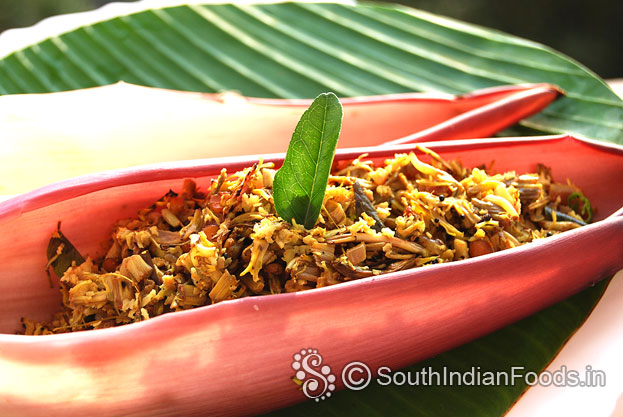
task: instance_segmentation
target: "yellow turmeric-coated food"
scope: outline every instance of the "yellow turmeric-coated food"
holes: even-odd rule
[[[562,188],[581,193],[578,187],[553,183],[550,171],[540,164],[535,174],[493,173],[483,167],[466,169],[458,161],[446,161],[430,150],[422,149],[431,159],[426,163],[413,153],[396,155],[380,166],[375,166],[363,156],[334,171],[329,180],[320,216],[314,228],[308,230],[277,217],[272,198],[273,164],[260,162],[242,171],[229,174],[224,169],[207,190],[198,189],[192,180],[186,180],[180,192],[170,191],[151,207],[141,210],[136,218],[119,221],[114,228],[111,245],[104,257],[70,267],[59,280],[64,304],[49,323],[38,323],[24,318],[25,334],[47,334],[103,328],[144,320],[164,313],[183,310],[247,296],[301,291],[405,269],[465,259],[511,248],[580,226],[582,219],[567,203],[566,196],[554,191]]]

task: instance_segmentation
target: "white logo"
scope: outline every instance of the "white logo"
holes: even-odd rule
[[[358,391],[367,387],[372,379],[372,374],[370,369],[364,362],[354,361],[356,362],[351,362],[345,365],[342,371],[342,381],[347,389]]]
[[[381,366],[375,372],[365,363],[357,360],[346,364],[339,375],[345,388],[355,391],[364,390],[373,380],[373,374],[379,375],[375,381],[380,387],[392,384],[398,386],[463,386],[512,386],[522,381],[531,386],[535,385],[565,387],[604,387],[606,383],[606,373],[602,370],[593,369],[591,365],[586,365],[584,372],[567,368],[564,364],[560,369],[552,372],[546,370],[540,373],[525,370],[522,366],[512,367],[510,371],[494,371],[483,370],[479,365],[468,370],[456,371],[450,370],[444,366],[440,369],[434,369],[430,366],[417,370],[393,371],[388,366]],[[317,402],[329,398],[335,390],[336,377],[328,365],[323,365],[323,359],[317,349],[310,348],[294,353],[291,366],[295,373],[296,383],[301,386],[304,396]]]
[[[293,355],[292,369],[296,371],[295,377],[302,382],[302,390],[305,396],[317,402],[328,398],[335,389],[336,376],[332,374],[330,366],[326,365],[322,366],[322,358],[317,349],[307,348],[309,349],[303,349]]]

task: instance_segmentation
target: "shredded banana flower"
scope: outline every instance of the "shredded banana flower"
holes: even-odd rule
[[[377,166],[364,155],[339,168],[330,176],[321,213],[314,229],[306,230],[300,225],[290,225],[277,216],[272,197],[274,165],[260,161],[252,167],[229,175],[224,169],[207,190],[198,190],[194,181],[186,179],[180,193],[170,191],[151,207],[141,210],[136,218],[119,221],[112,232],[112,243],[104,257],[70,267],[59,280],[64,306],[49,323],[41,323],[23,319],[26,334],[48,334],[103,328],[145,320],[163,314],[248,296],[308,290],[395,271],[470,258],[514,247],[580,226],[569,219],[583,219],[566,204],[566,197],[555,190],[569,188],[581,192],[576,186],[553,183],[550,170],[540,164],[536,173],[518,175],[514,172],[492,173],[483,167],[467,169],[458,161],[447,162],[429,149],[421,149],[431,162],[425,162],[413,153],[396,155]],[[555,213],[562,213],[568,221],[557,219]]]

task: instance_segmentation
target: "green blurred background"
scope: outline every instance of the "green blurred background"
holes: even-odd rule
[[[493,0],[401,0],[400,3],[424,10],[496,29],[545,44],[566,54],[580,62],[604,78],[623,78],[623,49],[621,45],[623,38],[623,1],[593,0],[591,2],[578,0],[533,0],[515,1]],[[1,0],[0,5],[0,32],[10,28],[29,26],[46,17],[59,14],[83,11],[92,9],[110,2],[105,0]]]

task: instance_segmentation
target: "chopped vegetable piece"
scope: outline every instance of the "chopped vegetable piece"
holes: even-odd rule
[[[357,265],[365,261],[366,257],[366,250],[365,243],[362,242],[358,245],[354,247],[347,250],[346,253],[348,259],[353,265]]]
[[[471,257],[475,257],[485,255],[493,252],[491,245],[488,241],[484,240],[476,240],[471,242],[470,243],[469,248],[469,252]]]

